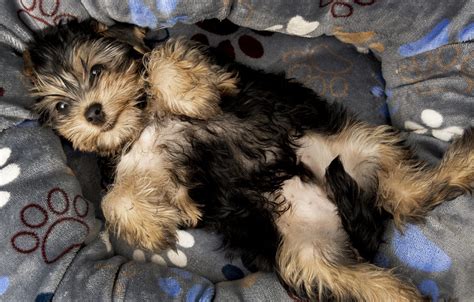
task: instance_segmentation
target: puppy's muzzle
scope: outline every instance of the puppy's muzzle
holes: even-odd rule
[[[92,124],[98,126],[100,126],[104,124],[106,119],[105,118],[105,114],[103,110],[102,109],[102,105],[98,103],[93,103],[95,104],[90,105],[85,111],[84,115],[87,121]]]

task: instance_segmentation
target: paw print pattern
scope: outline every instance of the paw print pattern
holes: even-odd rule
[[[211,19],[196,23],[198,27],[210,33],[220,36],[227,36],[236,33],[239,29],[239,27],[226,19],[222,21],[215,19]],[[251,58],[256,59],[263,57],[264,53],[263,45],[253,35],[243,34],[237,40],[238,47],[245,55]],[[216,48],[229,57],[234,60],[236,55],[234,46],[228,38],[218,43]],[[206,35],[201,33],[198,33],[191,37],[191,39],[202,43],[202,44],[209,45],[209,41]],[[260,36],[269,36],[274,34],[272,32],[252,30],[252,32]]]
[[[61,0],[20,0],[20,8],[17,12],[18,18],[26,25],[33,23],[42,27],[47,26],[57,25],[61,23],[66,22],[70,20],[77,19],[77,16],[64,12],[60,12]]]
[[[16,164],[12,163],[7,165],[6,164],[11,155],[11,148],[0,148],[0,187],[10,183],[16,179],[20,174],[20,167]],[[0,190],[0,209],[7,204],[11,196],[10,192]]]
[[[193,274],[187,271],[177,268],[173,268],[169,270],[173,275],[163,278],[159,278],[158,281],[159,288],[169,297],[175,299],[185,295],[187,299],[179,299],[185,301],[212,301],[212,297],[214,296],[214,291],[213,287],[208,284],[202,283],[202,280],[200,280],[190,288],[186,293],[184,292],[185,288],[181,284],[180,280],[189,285],[189,284],[193,278]]]
[[[350,3],[340,0],[319,0],[319,7],[321,8],[328,7],[329,5],[331,14],[334,18],[343,18],[350,17],[353,13],[354,9],[354,5],[365,7],[363,6],[369,6],[375,3],[375,0],[354,0]]]
[[[455,136],[459,136],[463,134],[463,128],[456,126],[452,126],[444,128],[440,128],[443,123],[443,116],[438,112],[434,110],[430,109],[424,109],[421,114],[420,117],[424,125],[421,125],[415,122],[411,121],[405,121],[404,125],[406,129],[414,132],[420,134],[425,134],[431,132],[431,135],[441,140],[445,141],[449,141]]]
[[[302,36],[306,36],[318,28],[320,24],[318,21],[308,21],[306,20],[302,17],[298,15],[290,19],[287,25],[286,31],[290,34]]]
[[[195,239],[189,232],[181,230],[177,230],[177,242],[178,248],[174,250],[170,249],[165,252],[166,257],[173,266],[180,267],[186,267],[188,263],[187,255],[178,247],[185,248],[189,248],[193,247],[195,243]],[[144,251],[139,249],[135,249],[132,256],[135,261],[140,262],[146,262],[146,256]],[[150,259],[153,263],[163,266],[167,266],[167,262],[163,255],[153,254]]]
[[[55,262],[74,249],[80,247],[89,233],[89,227],[84,220],[89,211],[89,203],[81,196],[77,194],[71,202],[66,192],[59,188],[53,188],[48,194],[46,207],[33,203],[22,208],[20,212],[20,218],[21,222],[26,229],[15,234],[11,239],[12,246],[18,253],[27,254],[40,250],[43,261],[48,265]]]
[[[285,53],[282,58],[283,62],[290,67],[287,72],[288,77],[297,79],[315,91],[320,95],[326,96],[330,96],[334,98],[339,98],[348,96],[350,84],[346,76],[353,70],[353,62],[340,55],[328,45],[317,45],[308,51],[302,50],[291,50]],[[309,60],[317,54],[324,54],[324,58],[334,63],[328,65],[320,64],[326,60]]]
[[[308,21],[301,16],[297,15],[289,20],[286,26],[286,33],[299,36],[310,37],[310,33],[314,31],[319,27],[320,23],[317,21]],[[282,32],[284,27],[284,26],[280,24],[276,24],[269,27],[264,30],[267,31],[273,31]]]

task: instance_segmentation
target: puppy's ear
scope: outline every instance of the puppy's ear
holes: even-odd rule
[[[132,46],[134,50],[143,55],[151,50],[146,46],[145,41],[145,37],[148,31],[148,29],[128,24],[118,23],[109,27],[101,32],[100,33],[106,37],[110,37],[118,40],[128,44]]]

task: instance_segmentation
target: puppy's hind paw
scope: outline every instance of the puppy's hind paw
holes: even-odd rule
[[[465,130],[463,135],[454,141],[447,151],[439,167],[439,176],[446,181],[452,192],[449,196],[450,200],[462,194],[467,193],[473,194],[474,190],[474,127],[470,127]]]

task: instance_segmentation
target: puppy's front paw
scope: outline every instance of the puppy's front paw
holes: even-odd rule
[[[176,234],[178,223],[177,219],[178,215],[178,210],[166,203],[157,202],[157,199],[151,198],[146,193],[142,194],[133,194],[128,190],[118,187],[116,187],[105,196],[102,202],[102,208],[108,227],[120,237],[124,239],[131,245],[154,251],[160,251],[174,246],[176,241]]]
[[[183,115],[194,118],[206,120],[222,113],[219,105],[222,95],[233,95],[239,92],[237,86],[238,80],[237,75],[214,63],[204,53],[202,47],[195,43],[181,39],[171,39],[145,56],[146,80],[148,84],[147,92],[151,99],[152,112],[166,112],[177,115]]]

